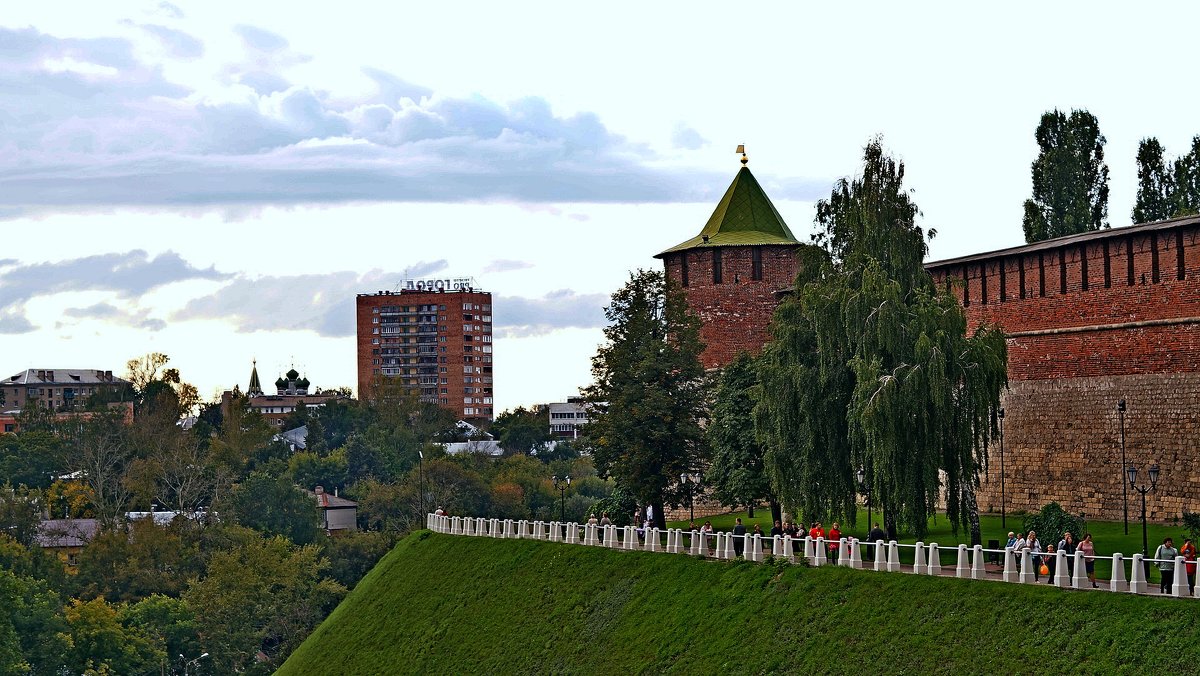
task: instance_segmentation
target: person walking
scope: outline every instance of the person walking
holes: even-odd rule
[[[838,561],[841,534],[838,522],[834,522],[828,532],[827,538],[829,562],[834,562]]]
[[[742,558],[744,551],[745,537],[747,530],[743,524],[742,520],[739,516],[735,522],[733,530],[733,544],[736,558]]]
[[[1197,552],[1196,546],[1191,538],[1185,538],[1184,543],[1180,550],[1180,554],[1184,557],[1185,563],[1186,575],[1189,587],[1189,593],[1194,595]]]
[[[1059,542],[1057,546],[1057,551],[1063,551],[1067,558],[1067,563],[1068,575],[1073,575],[1073,558],[1077,546],[1070,531],[1064,533],[1063,537]]]
[[[1174,558],[1179,555],[1179,551],[1174,547],[1172,538],[1167,537],[1157,549],[1153,558],[1158,561],[1158,565],[1160,572],[1160,593],[1164,594],[1167,593],[1173,580],[1174,568]]]
[[[1085,570],[1088,578],[1091,583],[1092,588],[1098,588],[1095,577],[1095,560],[1094,562],[1095,550],[1091,533],[1085,533],[1083,540],[1079,543],[1078,548],[1084,555],[1084,560]]]
[[[1025,538],[1024,545],[1024,549],[1029,551],[1031,555],[1030,559],[1033,570],[1033,574],[1035,579],[1035,583],[1039,581],[1040,569],[1042,562],[1041,554],[1042,548],[1035,531],[1030,530]]]

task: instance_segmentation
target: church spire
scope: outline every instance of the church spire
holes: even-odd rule
[[[247,396],[251,398],[263,396],[264,392],[262,390],[259,377],[256,366],[256,360],[252,360],[252,372],[248,389],[247,390]]]

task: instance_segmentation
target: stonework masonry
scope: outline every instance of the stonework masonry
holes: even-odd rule
[[[926,265],[936,281],[955,292],[965,307],[971,329],[987,323],[1002,328],[1008,337],[1010,389],[1004,394],[1006,510],[1035,510],[1051,501],[1092,518],[1119,520],[1123,515],[1118,400],[1125,398],[1126,460],[1138,467],[1143,481],[1149,464],[1158,463],[1162,469],[1158,490],[1146,496],[1150,518],[1165,522],[1179,517],[1183,509],[1200,512],[1200,318],[1200,216],[1100,231]],[[1000,511],[999,447],[993,446],[980,497],[982,509]],[[1130,491],[1130,517],[1140,518],[1140,497]]]
[[[779,300],[779,292],[791,288],[797,272],[797,246],[732,246],[693,249],[665,255],[664,262],[668,279],[684,289],[689,308],[701,321],[701,338],[705,345],[701,358],[702,364],[706,369],[722,367],[744,350],[756,355],[769,339],[769,325]],[[714,255],[720,255],[720,282],[714,280]],[[760,259],[761,274],[755,275],[755,255]]]

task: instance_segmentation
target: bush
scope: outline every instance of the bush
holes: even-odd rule
[[[1195,542],[1200,540],[1200,512],[1190,512],[1185,509],[1183,512],[1182,523],[1189,537]]]
[[[1056,544],[1065,532],[1070,532],[1074,535],[1077,542],[1082,539],[1083,522],[1079,517],[1066,512],[1056,501],[1046,505],[1037,513],[1028,515],[1023,522],[1024,533],[1034,530],[1045,549],[1048,544]]]
[[[588,514],[594,514],[599,518],[606,512],[613,524],[620,526],[631,525],[634,515],[638,510],[638,505],[636,499],[618,485],[609,496],[595,502]]]

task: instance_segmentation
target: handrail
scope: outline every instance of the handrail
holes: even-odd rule
[[[1047,565],[1054,560],[1054,572],[1047,576],[1047,582],[1061,588],[1087,589],[1092,586],[1083,564],[1089,560],[1110,560],[1113,574],[1105,588],[1112,592],[1147,594],[1149,565],[1171,563],[1173,568],[1161,570],[1172,575],[1170,596],[1200,598],[1200,585],[1192,591],[1186,566],[1198,563],[1177,555],[1174,559],[1152,559],[1137,553],[1129,557],[1130,575],[1126,582],[1126,558],[1120,553],[1087,556],[1079,550],[1068,556],[1065,551],[1035,553],[1029,549],[990,549],[962,544],[941,548],[937,542],[900,543],[894,540],[869,542],[850,537],[829,540],[819,537],[718,532],[680,529],[570,523],[455,516],[432,513],[427,515],[426,528],[439,533],[500,538],[533,539],[618,549],[681,554],[722,560],[743,559],[762,563],[766,555],[816,567],[826,565],[972,579],[989,579],[985,564],[987,555],[1003,555],[1003,564],[998,576],[993,569],[990,579],[1009,583],[1032,584],[1039,578],[1035,557]],[[900,549],[913,549],[912,563],[901,563]],[[942,563],[943,549],[956,561],[952,564]],[[863,557],[864,547],[870,555],[865,563]]]

